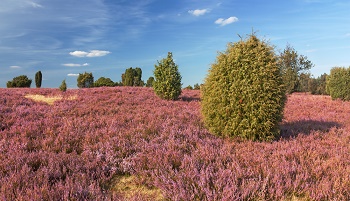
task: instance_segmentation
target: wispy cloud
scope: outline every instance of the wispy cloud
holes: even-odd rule
[[[21,69],[21,67],[19,66],[10,66],[11,69]]]
[[[67,76],[72,77],[78,77],[80,75],[78,74],[70,73],[68,74],[67,75]]]
[[[346,33],[345,35],[346,37],[350,37],[350,33]]]
[[[211,11],[208,9],[197,9],[195,10],[189,10],[188,13],[193,15],[196,16],[200,16],[205,14]]]
[[[226,19],[220,18],[215,21],[215,24],[219,24],[220,26],[224,26],[230,24],[231,24],[238,21],[238,18],[233,16],[231,17],[230,17]]]
[[[88,63],[80,64],[68,63],[66,64],[62,64],[63,66],[70,67],[77,67],[88,66],[89,64]]]
[[[30,1],[26,2],[29,4],[34,8],[43,8],[43,6],[42,5],[35,2]]]
[[[76,57],[100,57],[105,56],[111,53],[110,51],[100,50],[92,50],[89,52],[82,51],[78,51],[70,52],[69,54]]]

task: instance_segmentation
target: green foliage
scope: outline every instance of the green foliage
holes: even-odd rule
[[[32,81],[33,80],[29,79],[26,75],[22,75],[15,77],[12,81],[8,81],[7,84],[7,88],[30,88]]]
[[[282,75],[283,82],[285,87],[286,93],[290,94],[291,93],[299,91],[304,89],[304,86],[300,86],[300,77],[301,73],[307,74],[307,73],[313,66],[312,62],[308,60],[306,56],[300,55],[298,55],[297,51],[292,47],[289,45],[287,45],[283,52],[279,55],[278,60],[278,61]]]
[[[154,92],[155,90],[156,95],[163,99],[170,100],[177,100],[181,93],[181,89],[182,85],[181,80],[182,78],[178,70],[178,67],[173,60],[172,52],[168,52],[167,58],[164,58],[156,65],[155,66],[154,74],[155,80],[153,84]]]
[[[193,89],[196,90],[200,90],[200,86],[197,82],[196,85],[195,83]]]
[[[152,77],[149,77],[146,83],[146,87],[153,87],[154,77],[150,76]]]
[[[141,80],[142,76],[142,72],[141,68],[136,67],[135,69],[131,67],[127,69],[126,70],[124,74],[122,74],[122,80],[123,86],[144,86],[144,82]]]
[[[99,79],[94,82],[94,87],[102,87],[104,86],[111,87],[115,86],[115,84],[110,78],[100,77]]]
[[[188,85],[188,86],[183,89],[192,90],[193,90],[193,87],[190,85]]]
[[[36,88],[40,88],[42,84],[42,75],[41,71],[38,71],[35,75],[35,80]]]
[[[90,88],[94,86],[94,78],[92,73],[88,73],[86,72],[82,74],[80,72],[79,75],[77,79],[77,86],[80,88]]]
[[[279,123],[282,119],[286,97],[283,85],[279,67],[277,63],[277,57],[273,51],[273,47],[264,41],[259,40],[255,35],[251,35],[248,39],[233,43],[229,43],[226,51],[218,54],[216,62],[212,65],[201,89],[202,98],[201,111],[204,118],[204,122],[211,132],[219,136],[228,137],[239,137],[244,139],[257,140],[271,140],[280,135]]]
[[[329,92],[328,94],[326,88],[326,84],[327,76],[329,76],[325,73],[323,74],[317,78],[310,78],[309,81],[308,85],[309,89],[308,90],[311,94],[322,95],[329,95]]]
[[[350,66],[349,68],[341,67],[335,67],[331,69],[330,74],[327,78],[327,89],[332,99],[340,99],[345,101],[349,101],[350,99],[350,86],[349,88],[350,82]]]
[[[65,92],[67,89],[67,85],[65,80],[64,79],[59,87],[59,89],[63,92]]]

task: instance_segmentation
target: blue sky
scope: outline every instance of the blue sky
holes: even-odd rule
[[[288,43],[301,54],[306,56],[316,65],[310,72],[316,77],[323,73],[328,73],[333,66],[350,66],[350,0],[234,0],[179,0],[173,1],[157,0],[23,0],[1,0],[0,15],[0,87],[6,87],[6,82],[19,75],[26,75],[34,80],[31,87],[35,87],[34,76],[40,69],[43,75],[42,88],[57,88],[65,78],[69,88],[76,88],[76,75],[85,72],[92,72],[96,81],[100,77],[107,77],[120,82],[122,73],[129,67],[140,67],[143,72],[142,79],[146,81],[153,73],[155,64],[171,51],[182,76],[183,87],[197,83],[202,83],[211,64],[215,61],[218,51],[224,51],[228,42],[235,42],[239,40],[239,35],[244,36],[256,31],[258,36],[269,40],[271,44],[276,46],[276,50],[283,50]]]

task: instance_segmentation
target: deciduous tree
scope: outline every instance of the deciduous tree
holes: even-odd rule
[[[80,88],[90,88],[94,86],[94,78],[92,73],[88,73],[86,72],[82,74],[80,72],[79,75],[77,79],[77,86]]]

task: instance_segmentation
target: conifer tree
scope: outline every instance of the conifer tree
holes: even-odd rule
[[[274,52],[272,46],[265,42],[258,39],[255,35],[251,35],[248,39],[233,43],[229,43],[226,51],[218,54],[216,62],[212,65],[201,89],[202,98],[201,107],[201,111],[204,117],[204,121],[210,132],[216,135],[226,137],[239,137],[245,139],[256,140],[260,141],[265,140],[271,140],[280,135],[279,123],[282,119],[284,105],[286,99],[279,67],[277,63],[277,57]]]
[[[168,52],[167,58],[164,58],[155,65],[154,76],[155,80],[153,83],[153,87],[156,94],[158,96],[163,99],[170,100],[177,100],[180,95],[182,91],[181,90],[182,85],[181,80],[182,78],[178,70],[178,67],[173,60],[172,52]]]

